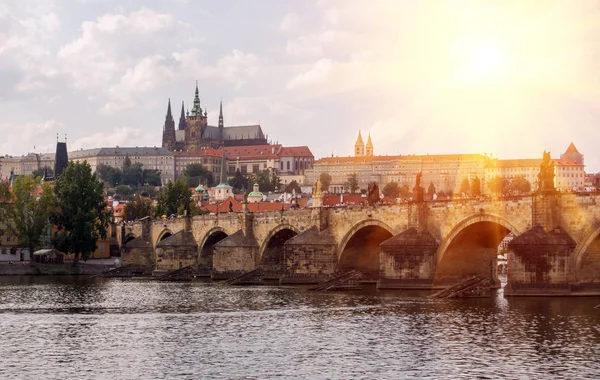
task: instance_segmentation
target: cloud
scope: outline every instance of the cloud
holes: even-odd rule
[[[0,153],[18,155],[28,152],[54,152],[54,145],[50,142],[55,141],[54,135],[58,132],[63,132],[65,127],[63,123],[55,120],[47,120],[49,121],[38,122],[16,123],[0,123],[0,133],[3,137],[0,143]]]
[[[281,31],[286,32],[291,32],[297,29],[300,24],[300,17],[295,13],[287,13],[284,17],[279,26]]]
[[[322,83],[327,79],[330,74],[332,70],[332,60],[328,59],[321,59],[314,64],[308,71],[301,73],[297,75],[289,81],[287,85],[287,89],[294,89],[308,86]]]
[[[113,127],[112,130],[100,132],[76,139],[69,147],[69,150],[74,150],[87,149],[101,147],[128,146],[143,146],[144,144],[148,144],[149,136],[151,135],[144,134],[140,128],[133,128],[125,126],[121,126],[117,127]]]

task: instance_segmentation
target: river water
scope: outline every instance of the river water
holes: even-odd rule
[[[500,291],[497,297],[485,299],[429,300],[422,293],[378,292],[373,289],[357,292],[314,293],[302,288],[262,287],[229,287],[199,283],[166,283],[60,277],[0,277],[0,379],[187,379],[210,378],[263,379],[267,378],[374,379],[428,378],[432,379],[519,378],[600,379],[600,309],[594,309],[600,298],[504,298]]]

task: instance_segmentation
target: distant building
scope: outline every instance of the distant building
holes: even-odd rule
[[[69,160],[76,162],[81,162],[85,161],[90,165],[93,172],[95,172],[98,166],[102,164],[121,169],[123,168],[126,158],[129,158],[132,163],[138,163],[143,165],[143,169],[151,169],[160,171],[161,180],[163,184],[175,180],[175,161],[173,153],[164,148],[156,147],[118,147],[114,147],[96,148],[69,152]]]
[[[16,175],[29,175],[37,170],[45,168],[53,169],[55,164],[55,154],[45,153],[46,154],[28,153],[27,155],[21,156],[0,156],[0,180],[5,180],[10,179],[11,172]]]
[[[220,105],[218,126],[209,126],[207,110],[201,108],[197,83],[192,110],[186,112],[183,101],[177,130],[176,130],[169,99],[167,112],[163,128],[162,147],[172,151],[179,151],[196,152],[205,149],[214,149],[227,146],[267,145],[268,141],[262,130],[260,125],[233,126],[225,127],[221,101]]]

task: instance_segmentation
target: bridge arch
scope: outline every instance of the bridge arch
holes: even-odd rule
[[[124,237],[123,241],[123,245],[125,245],[129,242],[135,239],[136,238],[135,234],[131,233],[129,233]]]
[[[161,241],[173,235],[172,231],[170,229],[166,228],[165,227],[158,235],[158,237],[154,245],[156,247],[160,241]]]
[[[300,233],[300,230],[295,226],[288,224],[281,224],[274,228],[268,233],[259,250],[258,263],[261,265],[273,267],[277,267],[283,264],[283,244],[288,240]]]
[[[213,264],[214,246],[223,239],[227,238],[229,234],[221,227],[217,226],[209,230],[203,237],[198,247],[198,251],[197,262],[199,269],[209,272],[212,270]]]
[[[591,282],[600,282],[600,220],[595,220],[591,227],[586,231],[584,239],[577,246],[573,254],[573,257],[575,265],[575,273],[577,281],[588,283]]]
[[[343,271],[355,269],[367,273],[375,273],[379,271],[379,244],[390,238],[394,235],[394,230],[386,223],[376,219],[367,219],[357,223],[350,228],[343,238],[339,246],[338,253],[338,262],[337,271]]]
[[[495,285],[499,287],[500,283],[497,274],[497,252],[499,244],[511,232],[516,236],[522,233],[514,225],[503,218],[495,215],[483,214],[469,216],[457,224],[442,241],[437,253],[437,260],[434,279],[434,286],[444,286],[453,284],[470,275],[479,275],[490,278]]]

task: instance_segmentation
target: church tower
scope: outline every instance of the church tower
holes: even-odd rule
[[[355,145],[355,156],[364,156],[365,154],[365,145],[362,138],[360,131],[359,132],[358,137],[356,142]]]
[[[224,121],[223,116],[222,101],[221,99],[220,106],[219,115],[218,124],[220,140],[220,144],[223,144],[224,140]]]
[[[374,151],[373,146],[373,145],[370,134],[369,132],[368,139],[368,140],[366,144],[366,156],[373,156]]]
[[[203,138],[204,132],[207,126],[207,112],[203,112],[200,103],[198,85],[196,81],[196,86],[192,109],[188,114],[186,118],[185,141],[185,151],[199,151],[204,148],[208,147],[209,141],[204,141]]]
[[[169,98],[168,104],[168,108],[163,128],[162,147],[172,151],[175,150],[176,137],[175,134],[175,124],[172,116],[170,100]]]
[[[186,123],[184,107],[184,103],[182,100],[182,105],[180,117],[179,121],[178,130],[185,130],[186,128]]]

